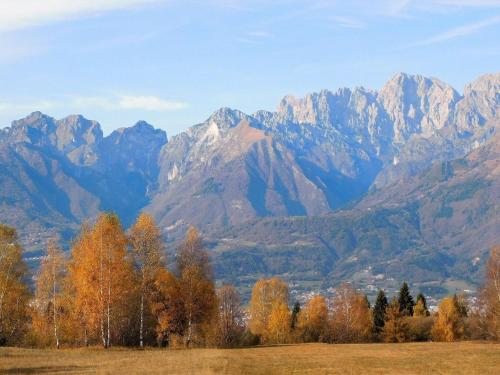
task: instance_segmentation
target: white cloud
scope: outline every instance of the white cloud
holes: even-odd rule
[[[72,100],[71,107],[79,110],[84,109],[100,109],[108,111],[121,110],[132,110],[155,111],[161,112],[182,110],[188,107],[187,103],[180,101],[165,100],[156,96],[143,96],[121,95],[110,97],[97,96],[93,97],[77,97]]]
[[[500,16],[494,16],[481,21],[465,25],[449,30],[426,39],[415,44],[417,45],[427,45],[439,43],[445,41],[474,33],[482,29],[500,22]]]
[[[108,11],[126,9],[152,3],[163,2],[167,0],[0,0],[0,31],[11,31],[66,20]]]
[[[56,110],[68,113],[73,112],[82,112],[90,110],[118,111],[127,110],[151,111],[162,112],[177,111],[187,108],[188,104],[184,102],[167,100],[154,96],[144,96],[117,95],[108,97],[102,96],[86,97],[82,96],[56,100],[24,101],[0,101],[0,113],[12,115],[21,115],[35,111],[45,111]]]
[[[187,103],[178,101],[174,101],[166,100],[159,98],[155,96],[121,96],[118,103],[120,108],[125,109],[136,109],[148,111],[172,111],[181,110],[187,108]]]
[[[339,26],[346,28],[363,28],[366,26],[365,23],[355,18],[347,17],[334,16],[330,18]]]
[[[9,114],[19,114],[30,113],[36,111],[45,111],[56,108],[61,104],[55,101],[45,100],[40,100],[42,101],[23,102],[0,101],[0,113]]]

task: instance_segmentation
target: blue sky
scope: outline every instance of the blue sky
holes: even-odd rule
[[[325,88],[361,86],[378,89],[395,73],[401,71],[440,78],[462,91],[464,85],[483,73],[500,71],[500,0],[353,0],[349,1],[295,0],[1,0],[0,5],[0,127],[8,126],[11,121],[38,110],[58,118],[75,112],[99,121],[106,134],[118,127],[131,125],[138,120],[145,120],[173,135],[192,125],[203,121],[217,108],[227,106],[251,113],[259,109],[274,110],[283,96],[289,93],[298,96]]]

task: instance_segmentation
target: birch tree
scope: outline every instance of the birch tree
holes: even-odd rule
[[[112,337],[123,339],[130,327],[130,315],[134,308],[132,297],[135,292],[135,285],[133,263],[126,251],[127,239],[121,227],[118,217],[113,214],[105,213],[100,215],[95,224],[92,228],[84,228],[80,236],[73,247],[72,253],[73,257],[69,270],[76,307],[84,325],[85,336],[89,335],[93,338],[98,337],[105,349],[111,345]]]
[[[333,340],[336,342],[361,342],[369,340],[371,335],[373,324],[372,315],[365,296],[357,292],[349,286],[345,284],[336,290],[336,294],[333,300],[332,329]]]
[[[66,271],[66,260],[62,250],[58,245],[57,239],[53,238],[48,241],[46,255],[42,261],[36,280],[35,302],[37,318],[43,321],[38,326],[42,328],[40,334],[45,336],[44,327],[51,327],[54,343],[58,350],[60,346],[60,333],[59,333],[61,309],[61,304],[63,288],[63,282]],[[36,326],[35,320],[32,325]]]
[[[224,347],[231,347],[236,346],[244,330],[243,313],[239,294],[233,286],[229,285],[224,285],[218,290],[217,294],[219,306],[218,315],[218,345]]]
[[[264,337],[267,333],[269,320],[273,307],[281,303],[287,306],[288,304],[288,287],[285,282],[278,278],[273,278],[271,279],[261,279],[257,281],[252,290],[252,294],[250,302],[250,318],[249,327],[252,333]]]
[[[187,325],[185,339],[185,345],[190,347],[193,337],[193,331],[195,327],[199,327],[203,324],[211,321],[216,310],[216,296],[212,273],[209,261],[208,254],[204,248],[201,237],[196,229],[192,227],[188,230],[185,240],[179,248],[177,256],[177,268],[186,318]]]
[[[139,314],[139,341],[141,349],[144,345],[144,336],[145,314],[150,317],[149,307],[151,303],[151,298],[153,290],[154,282],[159,270],[162,266],[161,258],[161,254],[163,247],[160,230],[156,225],[152,216],[143,212],[137,219],[130,231],[130,243],[136,267],[138,272],[140,301]]]

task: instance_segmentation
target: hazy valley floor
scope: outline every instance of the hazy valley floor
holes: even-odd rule
[[[106,351],[98,349],[78,349],[48,350],[5,348],[0,348],[0,374],[13,374],[22,373],[35,374],[64,373],[81,374],[85,373],[132,374],[157,373],[180,374],[358,374],[471,374],[498,374],[500,367],[500,344],[472,342],[454,343],[366,344],[337,345],[319,344],[308,344],[223,350],[213,349],[169,350],[152,349],[143,351],[116,348]]]

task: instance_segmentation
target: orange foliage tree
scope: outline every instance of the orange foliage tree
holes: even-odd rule
[[[32,320],[32,325],[39,342],[44,341],[48,343],[52,341],[58,349],[60,346],[60,328],[64,312],[64,308],[62,302],[64,286],[63,284],[66,272],[67,262],[62,250],[58,244],[57,239],[53,238],[48,241],[47,248],[47,255],[43,258],[36,280],[36,284],[34,310]]]
[[[250,317],[249,328],[253,334],[265,338],[268,328],[270,315],[274,307],[281,304],[288,305],[288,287],[285,282],[278,278],[274,278],[270,279],[261,279],[257,281],[253,288],[249,307],[250,313]]]
[[[138,275],[140,300],[139,313],[139,343],[140,347],[144,347],[144,340],[145,320],[149,322],[151,313],[148,308],[151,304],[151,300],[153,292],[154,283],[160,269],[163,265],[161,259],[161,254],[163,249],[163,245],[160,230],[156,225],[152,216],[143,212],[137,219],[135,223],[130,230],[129,240],[134,260]],[[149,324],[146,323],[146,331],[149,331]]]
[[[332,338],[334,342],[360,342],[367,341],[371,338],[372,330],[372,315],[365,296],[357,292],[349,286],[345,284],[336,290],[336,294],[333,300],[333,308],[331,324],[332,330]]]
[[[109,213],[102,213],[93,227],[84,225],[81,232],[72,249],[72,260],[69,267],[69,278],[72,288],[75,311],[79,315],[85,334],[85,342],[88,338],[99,339],[105,349],[110,346],[113,339],[120,340],[125,343],[133,320],[132,316],[135,307],[133,301],[137,283],[134,279],[133,263],[127,251],[127,239],[117,216]]]

